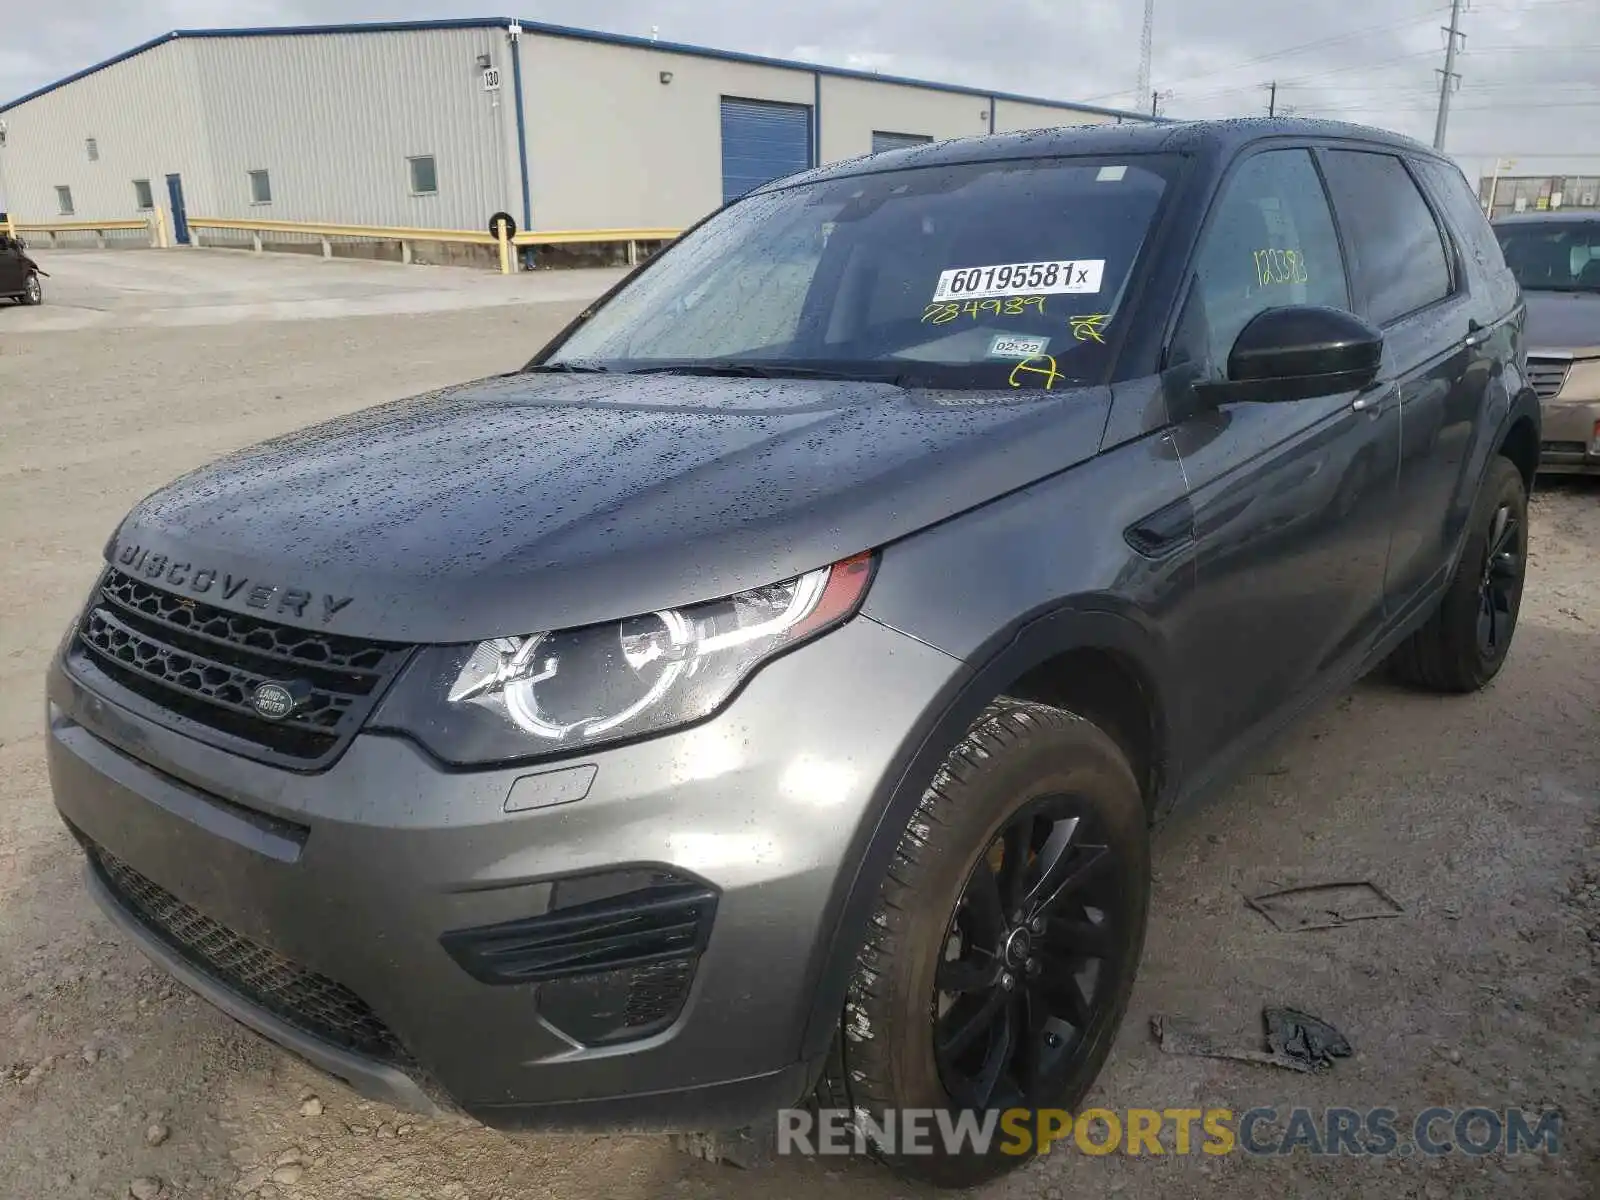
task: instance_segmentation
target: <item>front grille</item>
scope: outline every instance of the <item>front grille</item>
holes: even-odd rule
[[[1561,391],[1571,366],[1570,359],[1544,358],[1537,358],[1530,356],[1527,361],[1529,379],[1538,397],[1542,400],[1554,398]]]
[[[354,1053],[408,1070],[415,1066],[399,1041],[367,1004],[343,985],[305,968],[217,922],[161,888],[99,846],[85,842],[91,861],[116,900],[142,925],[192,965],[252,1005],[270,1013],[300,1031]]]
[[[1585,443],[1576,441],[1544,441],[1541,446],[1542,452],[1546,454],[1562,454],[1582,456],[1586,454],[1587,450]]]
[[[122,571],[112,570],[105,577],[81,622],[76,647],[90,663],[116,683],[156,705],[182,731],[258,759],[303,769],[324,767],[339,754],[364,721],[410,652],[408,647],[302,629],[228,611],[159,589]],[[289,717],[273,721],[261,716],[250,703],[255,689],[267,682],[292,683],[304,696]]]

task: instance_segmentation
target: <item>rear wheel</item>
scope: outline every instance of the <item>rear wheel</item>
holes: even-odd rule
[[[1520,471],[1508,459],[1496,458],[1473,513],[1465,550],[1440,606],[1428,623],[1398,648],[1390,661],[1394,674],[1404,681],[1436,692],[1463,693],[1480,689],[1493,679],[1503,665],[1516,627],[1525,577],[1527,552],[1527,497]]]
[[[886,1110],[939,1109],[957,1112],[1076,1107],[1094,1082],[1121,1023],[1142,949],[1150,884],[1146,813],[1135,775],[1117,745],[1095,725],[1056,708],[1003,698],[988,708],[949,755],[901,839],[848,997],[842,1048],[843,1080],[828,1085],[849,1095],[850,1107],[882,1124]],[[941,1186],[969,1187],[1023,1164],[1032,1154],[1002,1154],[999,1133],[988,1153],[936,1151],[930,1155],[879,1152],[902,1175]]]
[[[29,274],[24,290],[19,297],[19,303],[27,306],[39,305],[42,301],[42,288],[37,274]]]

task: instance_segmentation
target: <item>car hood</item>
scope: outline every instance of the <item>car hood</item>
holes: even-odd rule
[[[1530,353],[1551,352],[1571,353],[1579,357],[1600,355],[1600,292],[1554,292],[1524,291],[1527,307],[1527,341]]]
[[[882,383],[701,377],[514,374],[471,383],[360,412],[235,453],[180,479],[142,501],[118,529],[107,556],[123,570],[221,607],[332,631],[408,642],[453,642],[573,626],[713,598],[780,580],[894,540],[1079,462],[1096,453],[1106,421],[1110,393],[1104,388],[961,393],[905,390]]]

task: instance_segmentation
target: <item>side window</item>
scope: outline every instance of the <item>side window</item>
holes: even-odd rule
[[[1204,374],[1219,378],[1225,373],[1229,353],[1240,331],[1259,313],[1269,308],[1305,304],[1349,309],[1348,289],[1336,234],[1327,200],[1308,150],[1273,150],[1248,158],[1225,184],[1203,237],[1193,281],[1169,364],[1188,362],[1202,365]]]
[[[1329,187],[1353,248],[1359,283],[1366,296],[1369,318],[1381,326],[1447,297],[1452,291],[1451,274],[1441,233],[1433,214],[1400,158],[1388,154],[1343,150],[1327,153],[1325,161]]]
[[[1480,202],[1464,175],[1452,164],[1429,158],[1417,158],[1412,164],[1461,240],[1463,252],[1489,270],[1500,270],[1503,265],[1503,256],[1499,242],[1482,210]]]

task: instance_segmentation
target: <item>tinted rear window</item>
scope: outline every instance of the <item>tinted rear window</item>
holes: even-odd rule
[[[1448,297],[1452,288],[1449,262],[1436,219],[1400,158],[1389,154],[1332,150],[1324,158],[1328,186],[1353,248],[1361,288],[1365,293],[1369,318],[1382,325]]]

